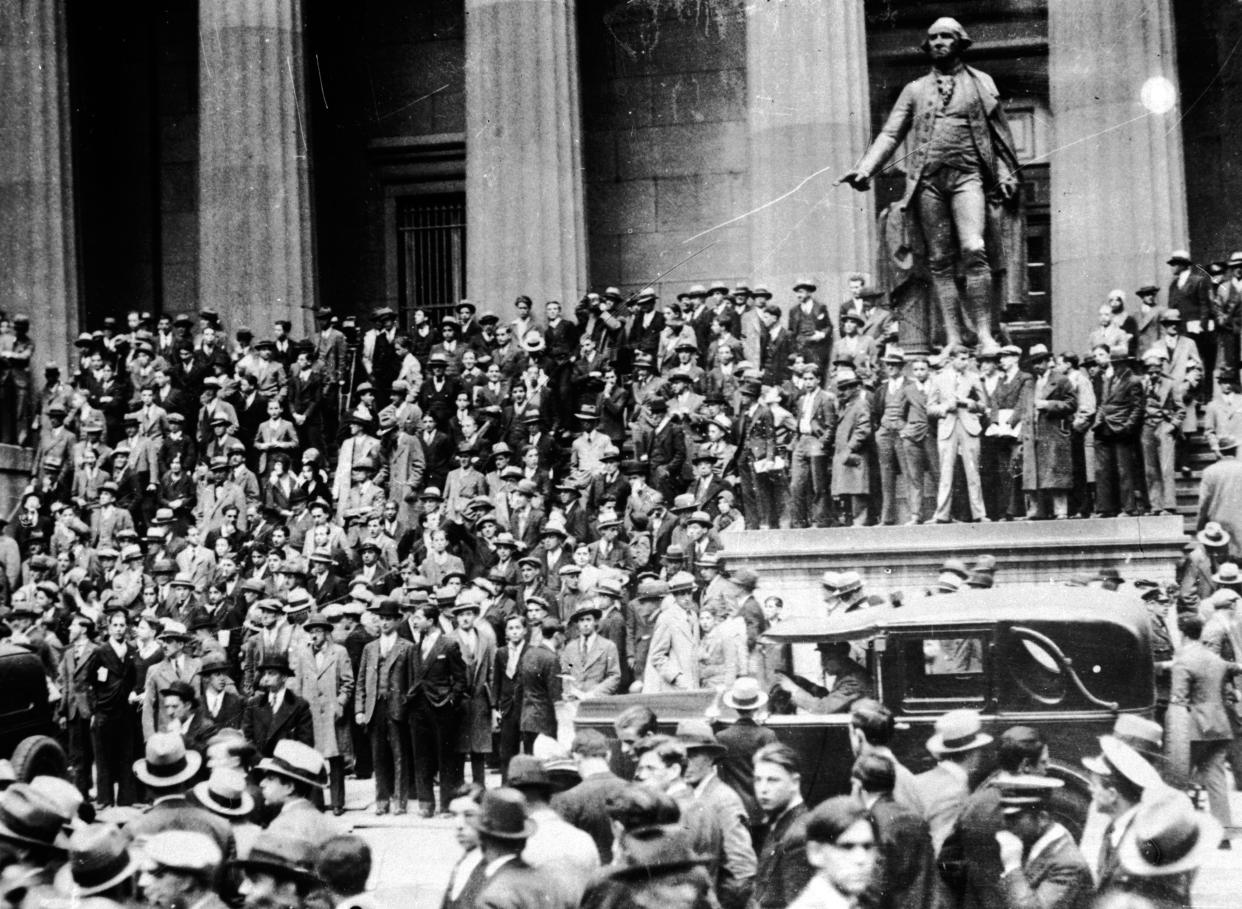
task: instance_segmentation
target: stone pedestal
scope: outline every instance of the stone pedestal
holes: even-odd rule
[[[530,295],[540,316],[544,300],[560,300],[569,314],[586,286],[586,259],[581,147],[581,125],[575,13],[573,0],[466,0],[466,151],[467,293],[471,298],[505,316],[517,294]]]
[[[1110,288],[1124,288],[1136,312],[1135,288],[1150,282],[1165,286],[1171,277],[1165,262],[1171,250],[1188,246],[1186,192],[1179,104],[1164,113],[1154,113],[1143,102],[1160,101],[1161,85],[1177,99],[1177,67],[1170,0],[1049,0],[1049,74],[1054,133],[1050,159],[1052,230],[1052,318],[1054,349],[1081,350]]]
[[[40,380],[45,362],[59,363],[63,371],[71,368],[72,341],[78,333],[79,310],[71,160],[70,117],[67,71],[68,52],[64,0],[0,0],[0,302],[0,308],[9,313],[29,315],[35,349],[30,371]]]
[[[799,275],[809,274],[819,279],[817,297],[829,305],[836,326],[836,310],[847,291],[845,277],[851,271],[869,272],[874,253],[874,214],[871,194],[860,194],[846,186],[832,187],[833,181],[852,166],[868,146],[871,128],[863,0],[773,0],[747,5],[747,48],[752,206],[756,208],[794,189],[811,174],[827,168],[791,195],[751,216],[751,279],[767,283],[784,309],[793,304],[792,285]]]
[[[230,335],[240,324],[251,326],[256,338],[271,337],[273,320],[289,319],[294,338],[310,330],[315,302],[314,247],[310,187],[301,0],[203,0],[199,5],[200,45],[199,79],[200,89],[200,304],[219,312]]]

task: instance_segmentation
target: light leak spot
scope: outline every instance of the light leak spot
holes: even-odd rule
[[[1166,113],[1173,109],[1177,102],[1177,90],[1170,80],[1162,76],[1152,76],[1142,86],[1140,92],[1140,100],[1144,107],[1152,113],[1157,115]]]

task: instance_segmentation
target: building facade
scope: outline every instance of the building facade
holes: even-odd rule
[[[132,309],[157,313],[216,309],[230,330],[247,324],[261,338],[278,317],[304,327],[315,304],[362,315],[376,306],[440,306],[465,296],[504,314],[517,295],[574,301],[588,288],[656,286],[667,297],[691,282],[720,279],[766,282],[784,303],[796,275],[815,275],[823,298],[835,305],[849,272],[874,270],[876,210],[898,194],[902,174],[894,168],[865,196],[832,182],[859,157],[905,83],[927,67],[917,45],[935,15],[956,15],[975,39],[968,61],[993,75],[1003,93],[1025,169],[1028,237],[1025,290],[1006,302],[1006,321],[1051,335],[1056,347],[1079,349],[1109,288],[1167,282],[1167,252],[1185,246],[1200,263],[1224,258],[1242,242],[1234,108],[1242,61],[1230,52],[1242,32],[1242,6],[1202,0],[961,0],[930,5],[906,0],[377,0],[356,4],[311,0],[172,0],[118,5],[0,0],[0,279],[6,311],[31,314],[38,362],[69,363],[76,334]]]

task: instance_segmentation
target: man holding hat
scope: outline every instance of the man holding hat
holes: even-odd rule
[[[569,623],[577,628],[578,636],[567,643],[561,656],[563,672],[568,677],[565,695],[568,699],[579,700],[613,694],[618,691],[622,675],[619,654],[615,643],[597,633],[603,610],[591,599],[582,603],[569,618]]]
[[[1199,489],[1197,529],[1202,533],[1209,524],[1214,522],[1228,541],[1228,553],[1237,556],[1239,535],[1242,530],[1242,510],[1242,463],[1237,459],[1238,443],[1237,437],[1226,435],[1216,440],[1221,459],[1203,470]]]
[[[1144,402],[1142,383],[1133,373],[1131,357],[1124,348],[1110,351],[1109,365],[1101,376],[1101,389],[1093,428],[1096,465],[1096,517],[1114,517],[1123,511],[1131,516],[1139,513],[1136,488],[1138,474],[1139,442]]]
[[[996,833],[1003,872],[1001,882],[1006,908],[1015,909],[1036,905],[1049,909],[1075,909],[1089,901],[1093,888],[1093,881],[1089,867],[1069,832],[1052,818],[1051,808],[1054,795],[1065,783],[1053,777],[1030,775],[1004,775],[996,780],[1006,828]]]
[[[314,741],[313,722],[308,703],[286,687],[293,673],[286,654],[269,654],[259,663],[257,692],[248,701],[243,713],[242,730],[263,756],[271,756],[278,742],[283,739],[293,739],[309,746]]]

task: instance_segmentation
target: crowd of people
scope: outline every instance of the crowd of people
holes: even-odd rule
[[[0,439],[33,448],[31,482],[0,531],[0,636],[39,655],[68,759],[72,788],[15,781],[0,797],[0,847],[30,881],[7,894],[87,893],[78,869],[108,864],[119,902],[135,887],[160,906],[160,880],[178,879],[187,908],[210,892],[237,903],[260,876],[287,883],[280,901],[356,894],[366,847],[332,823],[344,812],[346,777],[374,778],[376,814],[461,815],[474,858],[454,879],[449,906],[481,905],[496,868],[566,862],[573,826],[590,834],[571,881],[543,891],[543,905],[628,905],[661,868],[725,907],[850,904],[885,874],[886,831],[874,806],[892,788],[903,873],[916,874],[885,904],[912,907],[947,894],[944,818],[900,794],[913,785],[890,751],[860,746],[856,797],[806,810],[795,800],[803,759],[743,722],[739,750],[707,726],[631,741],[640,788],[602,779],[609,745],[583,730],[568,756],[537,757],[539,740],[568,739],[563,705],[614,693],[716,690],[735,708],[856,711],[868,687],[843,654],[825,656],[826,687],[784,674],[783,655],[760,636],[784,609],[752,570],[721,560],[748,529],[1105,516],[1172,511],[1180,445],[1201,419],[1219,461],[1205,476],[1201,529],[1181,571],[1180,611],[1207,613],[1210,663],[1171,673],[1182,699],[1206,671],[1233,673],[1239,532],[1237,337],[1225,343],[1242,297],[1242,254],[1229,261],[1232,278],[1208,282],[1175,253],[1167,307],[1145,286],[1135,313],[1115,291],[1085,354],[1013,346],[903,353],[899,320],[857,274],[834,325],[812,279],[799,279],[784,310],[764,286],[693,285],[664,308],[650,287],[627,301],[614,287],[582,298],[573,319],[519,297],[511,323],[465,302],[434,325],[420,309],[402,330],[392,309],[375,310],[369,330],[319,309],[313,336],[298,341],[285,321],[260,340],[249,327],[227,331],[216,313],[128,317],[77,338],[78,363],[48,365],[38,387],[27,319],[0,319]],[[1046,809],[1055,795],[1024,742],[1026,763],[1009,761],[988,805],[1012,906],[1031,905],[1024,857],[1053,845]],[[1219,816],[1237,726],[1231,713],[1194,753]],[[824,578],[834,610],[882,603],[854,569]],[[992,586],[995,559],[945,565],[936,592]],[[155,803],[126,829],[78,822],[92,810]],[[1094,892],[1087,875],[1072,892],[1044,905],[1081,905]],[[576,771],[592,794],[553,791]],[[580,891],[600,865],[608,882]],[[492,770],[507,786],[483,790]]]

